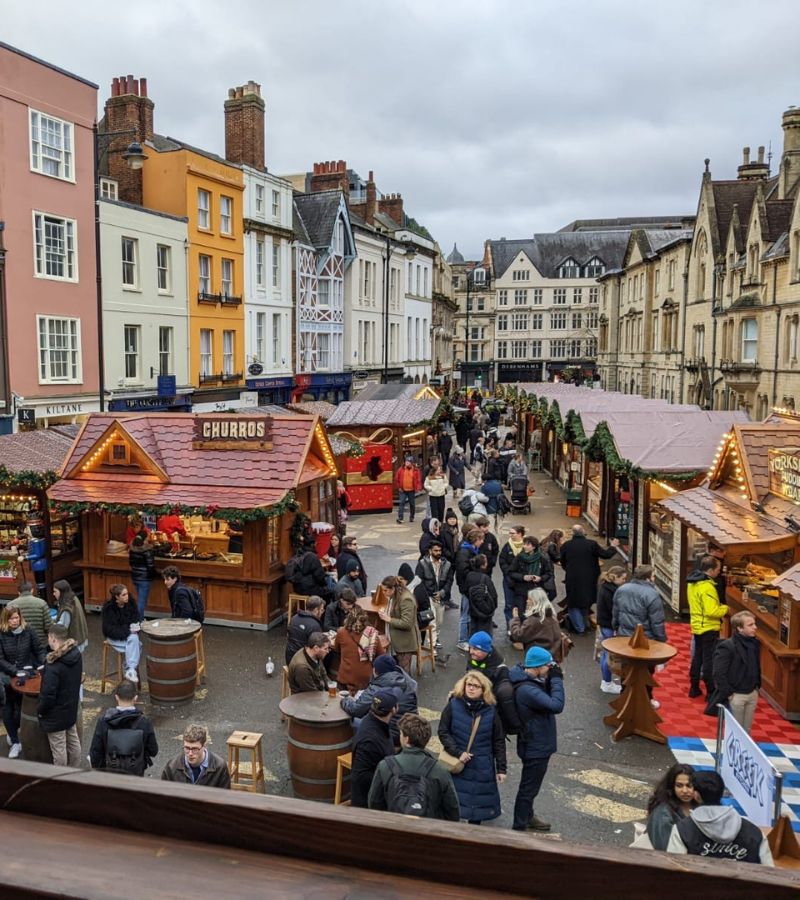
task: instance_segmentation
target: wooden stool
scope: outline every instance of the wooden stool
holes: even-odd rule
[[[426,660],[430,662],[432,672],[436,672],[435,650],[432,633],[432,626],[429,624],[426,628],[422,630],[420,644],[417,649],[416,656],[416,663],[418,676],[422,674],[422,668]],[[425,648],[425,641],[426,637],[428,638],[429,646]]]
[[[352,767],[352,752],[337,756],[337,765],[335,790],[334,805],[350,805],[351,800],[342,801],[344,774],[345,770],[351,771]]]
[[[205,682],[206,668],[204,649],[203,631],[201,627],[194,635],[196,653],[198,662],[196,684],[197,686]]]
[[[101,679],[101,694],[105,692],[105,688],[106,682],[111,680],[110,676],[113,670],[108,670],[108,664],[109,650],[117,654],[116,669],[116,683],[123,681],[125,655],[124,651],[119,651],[109,645],[108,641],[104,639],[103,643],[102,660],[101,664],[102,668]],[[138,688],[142,688],[139,667],[136,670],[139,682]]]
[[[279,702],[290,695],[289,677],[288,666],[284,665],[282,668],[281,679],[280,700]],[[281,711],[281,721],[286,721],[286,717]]]
[[[247,791],[258,793],[260,783],[266,793],[261,741],[263,737],[262,733],[236,731],[227,739],[228,751],[228,766],[231,777],[231,789]],[[250,762],[240,762],[240,751],[250,752]]]
[[[294,614],[300,609],[306,609],[306,603],[309,598],[307,595],[302,595],[295,593],[288,593],[287,610],[287,626]]]

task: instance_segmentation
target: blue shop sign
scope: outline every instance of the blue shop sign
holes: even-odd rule
[[[293,388],[294,382],[292,375],[287,377],[263,378],[252,378],[246,379],[246,386],[248,390],[255,391],[261,391],[285,388]]]
[[[189,411],[191,407],[191,395],[182,394],[173,396],[157,396],[122,398],[112,399],[107,406],[110,412],[160,411]]]
[[[327,374],[314,374],[310,376],[311,380],[310,383],[312,386],[325,387],[348,387],[352,384],[353,375],[352,371],[347,373]]]

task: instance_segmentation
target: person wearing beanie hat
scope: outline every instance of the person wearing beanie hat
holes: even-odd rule
[[[367,808],[369,790],[378,764],[386,757],[394,754],[394,745],[391,737],[390,723],[398,708],[397,698],[391,690],[382,689],[377,691],[372,698],[369,711],[361,723],[353,743],[351,776],[350,774],[351,806],[361,808]]]
[[[414,572],[408,562],[401,564],[398,570],[398,576],[403,579],[405,583],[404,586],[407,587],[414,579]]]
[[[358,561],[351,559],[345,564],[345,573],[336,584],[334,592],[337,599],[340,598],[342,589],[347,588],[351,589],[354,593],[356,598],[365,596],[364,586],[360,576],[360,567]]]
[[[504,663],[503,657],[494,646],[490,634],[485,631],[478,631],[469,637],[466,671],[477,671],[488,678],[491,683],[493,692],[497,702],[498,711],[505,730],[507,734],[517,733],[521,729],[514,700],[514,692],[509,676],[509,669]]]
[[[492,638],[486,631],[478,631],[471,635],[468,641],[470,648],[476,648],[486,654],[490,654],[493,648]]]
[[[418,708],[417,699],[417,682],[398,667],[391,655],[385,654],[376,658],[373,663],[373,676],[366,688],[355,696],[348,695],[341,697],[340,704],[343,710],[353,718],[353,728],[358,730],[372,708],[373,701],[380,691],[388,691],[394,696],[398,709],[390,721],[390,731],[394,747],[400,747],[398,724],[400,716],[408,712],[416,713]]]
[[[513,829],[519,831],[532,830],[542,832],[550,831],[551,825],[534,815],[534,802],[543,782],[550,758],[557,748],[556,715],[563,711],[565,699],[562,670],[554,661],[551,653],[543,647],[533,646],[528,649],[524,662],[510,669],[510,680],[514,690],[514,699],[521,726],[517,739],[517,754],[522,762],[522,773],[514,807]]]

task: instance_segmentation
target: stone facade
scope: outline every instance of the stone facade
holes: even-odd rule
[[[495,332],[495,297],[489,276],[480,282],[474,276],[475,269],[483,269],[488,272],[489,259],[487,246],[483,260],[466,261],[455,246],[448,258],[452,273],[453,297],[458,310],[455,314],[453,347],[454,361],[454,382],[457,387],[470,387],[477,386],[485,389],[494,387],[494,366],[492,361]]]
[[[442,253],[437,243],[433,266],[433,282],[431,344],[432,383],[449,387],[452,382],[452,377],[454,354],[454,339],[456,328],[456,315],[458,311],[458,305],[454,297],[452,267]]]

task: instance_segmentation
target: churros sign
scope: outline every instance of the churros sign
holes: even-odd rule
[[[272,450],[272,431],[273,423],[271,417],[249,417],[237,416],[212,416],[195,418],[194,425],[193,449],[237,450],[258,449]]]

